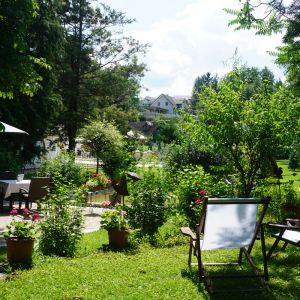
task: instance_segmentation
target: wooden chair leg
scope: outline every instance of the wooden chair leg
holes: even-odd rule
[[[188,266],[191,267],[192,252],[193,248],[193,242],[191,239],[190,242],[189,252],[188,261]]]
[[[238,262],[239,266],[242,262],[242,256],[243,252],[242,248],[240,248],[238,260]]]
[[[285,242],[281,249],[281,251],[284,251],[286,248],[288,244],[288,242]]]
[[[272,246],[269,251],[266,257],[267,262],[270,258],[273,252],[277,246],[280,240],[281,239],[277,238]]]

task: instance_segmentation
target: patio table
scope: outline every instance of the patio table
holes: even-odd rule
[[[18,194],[21,187],[22,188],[28,190],[30,185],[31,180],[24,180],[20,181],[14,180],[0,180],[0,191],[2,191],[2,195],[0,198],[0,211],[3,211],[3,201],[11,196],[13,195],[11,194]]]

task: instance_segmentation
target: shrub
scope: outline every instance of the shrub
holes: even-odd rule
[[[232,191],[230,186],[226,184],[224,180],[213,176],[205,172],[201,166],[187,166],[184,170],[180,170],[176,172],[175,177],[175,182],[177,186],[174,192],[177,195],[178,207],[185,215],[189,223],[192,228],[196,224],[199,218],[199,210],[195,209],[195,202],[202,195],[199,195],[200,190],[207,190],[207,196],[214,197],[226,197],[232,195]]]
[[[172,247],[178,245],[185,244],[187,241],[186,237],[183,236],[180,232],[180,228],[184,226],[187,226],[188,223],[185,216],[176,212],[178,213],[172,214],[174,215],[169,216],[165,223],[160,227],[159,226],[158,231],[155,235],[153,240],[152,238],[152,244],[157,247]]]
[[[77,188],[71,183],[64,181],[61,176],[56,174],[53,180],[54,182],[54,190],[46,201],[42,202],[42,206],[45,216],[41,223],[41,233],[39,247],[42,253],[46,255],[54,255],[66,257],[74,257],[79,242],[82,236],[83,217],[82,210],[82,204],[84,200],[83,191],[81,188]]]
[[[295,150],[291,152],[289,158],[288,167],[294,171],[298,168],[299,168],[299,156]]]
[[[51,161],[47,161],[43,162],[38,172],[38,175],[43,176],[52,176],[58,172],[63,176],[60,178],[64,178],[68,181],[73,181],[74,185],[79,186],[84,183],[88,180],[88,171],[79,165],[75,164],[75,156],[73,153],[69,153],[63,152]]]
[[[166,192],[160,170],[150,169],[144,173],[144,177],[142,180],[134,182],[133,184],[129,184],[129,190],[131,203],[131,207],[129,208],[128,213],[129,222],[132,227],[137,229],[141,229],[143,234],[152,234],[156,232],[159,226],[160,226],[164,223],[166,216],[166,208],[165,206]]]

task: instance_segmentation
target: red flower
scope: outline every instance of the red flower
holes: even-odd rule
[[[97,173],[94,173],[90,175],[90,177],[95,178],[101,176]]]
[[[32,216],[32,220],[34,221],[39,219],[40,217],[41,216],[37,213],[33,213]]]
[[[204,189],[201,189],[199,192],[199,195],[203,196],[208,192]]]
[[[10,211],[11,216],[12,215],[17,215],[18,214],[18,210],[14,208]]]
[[[199,204],[204,200],[203,196],[202,198],[196,199],[194,203],[198,205]]]
[[[28,208],[24,208],[23,210],[23,214],[26,215],[29,213],[29,209]]]

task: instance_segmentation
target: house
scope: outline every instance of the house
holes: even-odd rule
[[[147,115],[151,115],[164,114],[168,115],[173,116],[177,114],[178,109],[182,109],[188,105],[191,101],[191,96],[170,96],[166,94],[162,94],[157,97],[158,98],[153,98],[148,96],[144,98],[141,102],[142,109],[144,110],[146,116]]]

